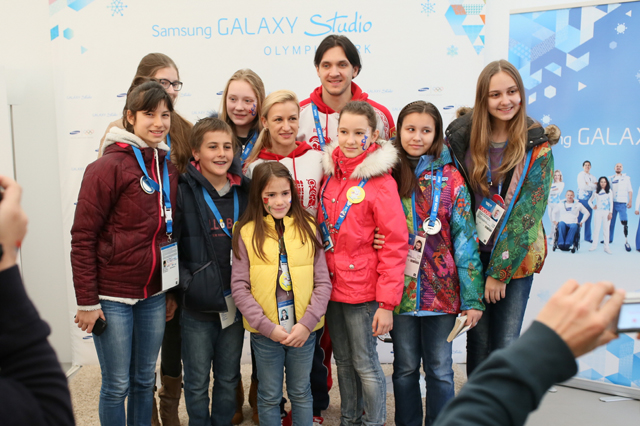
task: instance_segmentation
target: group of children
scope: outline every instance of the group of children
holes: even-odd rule
[[[533,275],[540,270],[545,257],[544,232],[540,224],[549,193],[553,158],[541,126],[528,121],[520,98],[525,95],[519,72],[504,60],[489,64],[479,79],[475,109],[450,125],[445,144],[442,117],[434,105],[419,100],[401,109],[394,140],[382,139],[379,113],[367,101],[350,101],[339,110],[336,139],[316,121],[315,148],[300,140],[300,105],[295,94],[282,89],[265,96],[262,80],[250,70],[236,71],[225,88],[220,118],[199,119],[186,139],[173,133],[174,121],[185,122],[173,109],[174,93],[181,86],[174,63],[173,77],[154,74],[136,78],[128,94],[123,119],[105,135],[102,158],[88,166],[81,186],[72,233],[72,261],[78,304],[77,325],[90,333],[99,317],[109,326],[94,338],[103,375],[99,412],[102,425],[125,425],[124,397],[129,396],[127,424],[146,425],[152,422],[153,383],[157,354],[163,344],[162,374],[167,373],[163,341],[164,321],[173,317],[179,304],[185,396],[190,425],[231,424],[234,418],[244,330],[249,330],[257,385],[258,421],[264,426],[280,425],[284,372],[294,426],[318,423],[310,381],[315,348],[325,321],[331,336],[341,396],[341,424],[383,425],[386,420],[386,384],[376,349],[377,337],[390,332],[393,339],[396,424],[423,424],[423,408],[419,385],[420,362],[424,365],[427,382],[426,424],[431,424],[454,392],[451,343],[446,340],[460,312],[469,326],[469,373],[494,349],[505,346],[519,334]],[[491,201],[505,213],[488,239],[479,244],[474,218],[476,209]],[[421,242],[417,266],[410,268],[409,242]],[[215,380],[209,407],[209,376],[212,369]],[[177,249],[179,275],[171,267]],[[324,62],[315,61],[319,76]]]

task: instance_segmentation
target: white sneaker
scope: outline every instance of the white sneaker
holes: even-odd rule
[[[612,253],[609,247],[605,247],[604,249],[605,253],[609,254],[613,254]]]
[[[597,248],[597,244],[592,244],[592,245],[589,250],[591,253],[591,251],[595,251]]]

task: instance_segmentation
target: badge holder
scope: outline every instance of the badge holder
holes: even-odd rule
[[[224,329],[237,322],[240,320],[241,316],[238,310],[232,297],[231,289],[224,292],[225,301],[227,306],[227,312],[223,312],[219,313],[220,317],[221,326],[223,330]]]
[[[409,234],[409,250],[405,266],[404,275],[411,277],[415,279],[418,275],[426,241],[426,238],[415,234]]]
[[[162,269],[162,291],[166,291],[177,286],[179,282],[178,246],[176,241],[170,242],[160,244],[160,248]]]
[[[485,197],[476,212],[476,227],[479,241],[486,245],[490,239],[504,213],[505,209],[494,201]]]
[[[334,246],[332,241],[328,227],[327,228],[326,222],[322,222],[319,226],[321,232],[324,250],[326,251],[330,250]]]
[[[295,320],[294,315],[294,300],[290,299],[277,303],[277,311],[279,323],[288,333],[290,333],[294,324]]]

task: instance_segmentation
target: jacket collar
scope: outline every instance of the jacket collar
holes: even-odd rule
[[[440,157],[434,159],[433,155],[425,155],[421,156],[415,171],[416,176],[420,176],[427,168],[432,166],[436,169],[442,168],[447,164],[452,163],[452,158],[449,150],[446,145],[444,145]]]
[[[149,145],[136,135],[123,129],[122,129],[115,126],[110,129],[105,138],[103,149],[103,153],[108,146],[118,143],[126,144],[141,149],[150,148]],[[169,147],[162,141],[157,147],[157,148],[166,152],[169,152]]]
[[[310,95],[310,99],[317,107],[319,112],[326,114],[332,114],[336,112],[325,104],[322,98],[322,86],[318,86]],[[368,94],[362,91],[362,90],[358,85],[353,82],[351,82],[352,101],[366,101],[368,98]]]
[[[325,147],[325,154],[322,158],[322,163],[325,174],[330,176],[338,173],[347,176],[351,179],[359,179],[370,178],[388,173],[394,166],[398,159],[398,154],[396,149],[391,142],[380,140],[370,146],[366,153],[355,158],[349,159],[344,156],[338,146],[337,140]],[[336,172],[336,165],[340,168]]]
[[[187,165],[187,170],[180,178],[191,184],[196,182],[207,189],[210,193],[211,192],[216,190],[200,171],[200,164],[192,157]],[[246,186],[246,190],[248,191],[248,186],[249,180],[243,176],[239,157],[234,157],[232,164],[227,173],[227,177],[229,180],[231,187],[236,186]]]
[[[279,161],[285,158],[298,158],[308,151],[313,149],[305,142],[296,142],[297,146],[291,153],[286,156],[279,155],[271,152],[264,148],[259,152],[258,158],[263,159],[269,161]]]

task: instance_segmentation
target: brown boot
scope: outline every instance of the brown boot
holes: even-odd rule
[[[160,416],[163,426],[180,426],[178,411],[182,388],[182,374],[178,377],[174,377],[163,375],[161,377],[162,388],[158,392],[160,400]]]
[[[244,418],[243,415],[243,411],[242,411],[245,398],[244,395],[244,391],[242,379],[241,378],[236,388],[236,411],[233,418],[231,423],[234,425],[237,425],[243,422]]]
[[[154,426],[161,426],[159,420],[157,406],[156,399],[155,395],[156,391],[155,385],[154,387],[152,403],[152,416],[151,425]]]
[[[253,410],[252,419],[255,424],[259,426],[259,420],[257,402],[257,397],[258,381],[252,378],[250,387],[249,398],[249,403]]]

